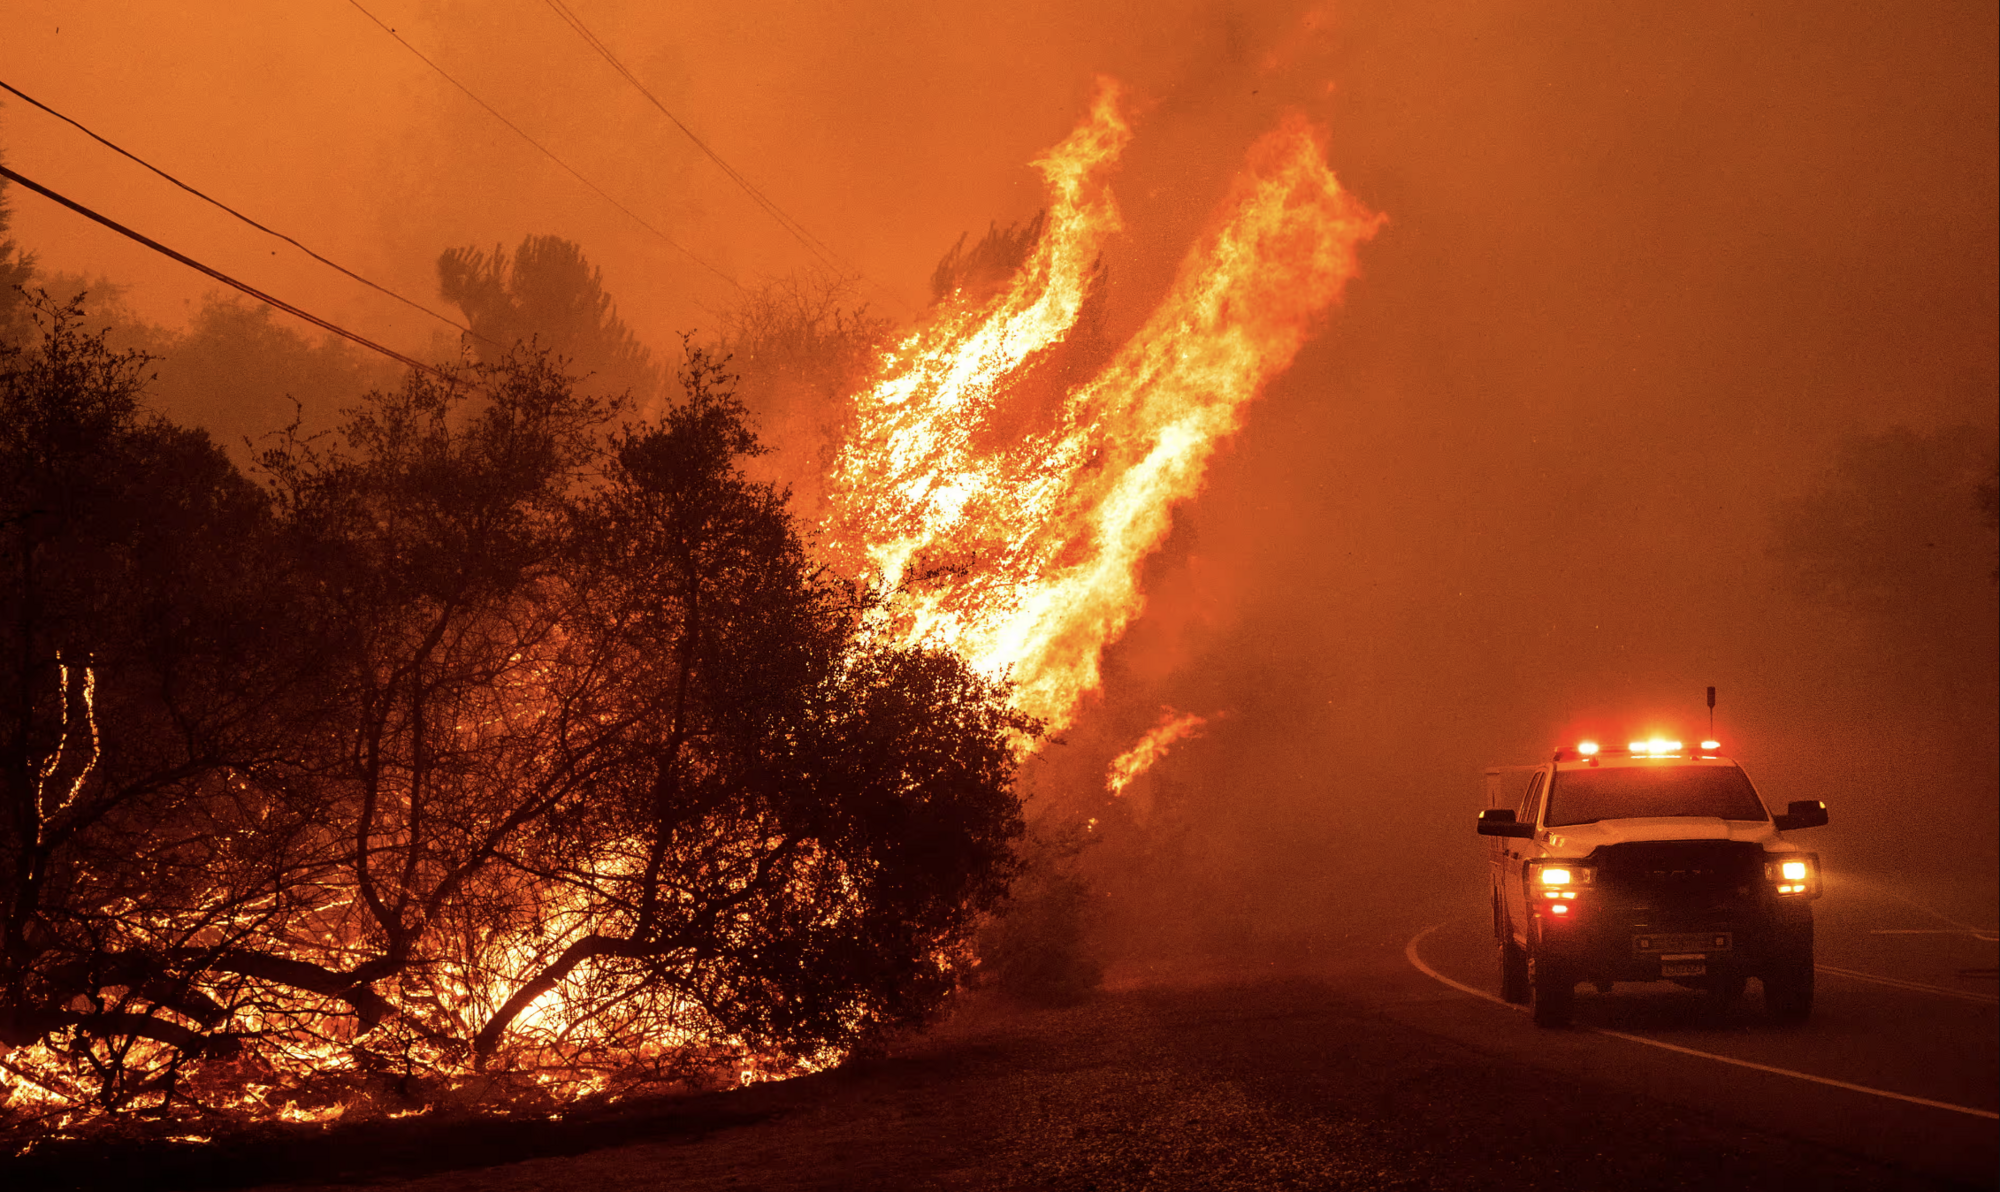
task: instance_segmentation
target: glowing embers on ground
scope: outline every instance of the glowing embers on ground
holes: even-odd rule
[[[693,987],[705,979],[690,956],[684,980],[650,984],[629,964],[590,965],[537,998],[512,1021],[503,1066],[481,1072],[467,1043],[483,1022],[557,952],[607,917],[577,892],[514,875],[494,891],[493,905],[513,905],[520,913],[464,923],[445,936],[432,962],[377,983],[385,1013],[380,1021],[361,1021],[344,1001],[271,980],[212,973],[190,987],[216,1007],[245,1046],[207,1056],[145,1037],[91,1038],[72,1031],[21,1047],[0,1046],[0,1141],[64,1132],[100,1116],[115,1094],[128,1090],[117,1107],[217,1121],[217,1115],[307,1123],[361,1116],[406,1116],[424,1106],[547,1105],[698,1086],[722,1073],[743,1084],[821,1071],[842,1061],[845,1052],[825,1045],[801,1055],[766,1055],[718,1020]],[[312,962],[341,963],[366,954],[367,936],[356,898],[336,896],[304,909],[289,935],[294,952]],[[771,831],[766,826],[746,833],[707,827],[694,833],[710,872],[732,889],[757,862]],[[212,947],[218,938],[253,939],[274,908],[258,901],[226,921],[203,916],[182,935]],[[851,886],[843,869],[810,847],[794,870],[796,885]],[[631,868],[633,842],[618,842],[595,858],[602,873]],[[114,1009],[144,1009],[141,989],[114,989]],[[819,916],[834,921],[848,909],[839,899],[812,904]],[[856,1004],[842,1011],[847,1026],[862,1025],[874,1007]],[[113,1053],[126,1078],[114,1087],[101,1078]],[[162,1101],[174,1089],[180,1102]]]
[[[1047,429],[1016,437],[994,432],[1027,375],[1077,327],[1103,246],[1120,223],[1103,174],[1130,137],[1113,85],[1105,84],[1085,124],[1037,164],[1051,190],[1046,232],[1007,288],[979,307],[944,302],[931,323],[908,335],[885,359],[883,379],[859,398],[855,428],[837,460],[828,538],[885,583],[904,590],[883,630],[903,641],[952,647],[987,674],[1012,676],[1018,706],[1058,731],[1071,721],[1080,700],[1099,686],[1099,654],[1142,609],[1138,567],[1166,535],[1172,506],[1198,492],[1210,454],[1239,425],[1244,408],[1292,359],[1356,271],[1356,250],[1383,222],[1342,190],[1327,165],[1314,128],[1293,116],[1255,143],[1230,192],[1149,320],[1087,380],[1068,386]]]
[[[1198,735],[1207,719],[1195,714],[1177,714],[1170,708],[1164,708],[1162,719],[1131,748],[1112,761],[1107,771],[1107,788],[1114,795],[1120,795],[1128,784],[1149,769],[1166,754],[1174,743],[1190,736]]]

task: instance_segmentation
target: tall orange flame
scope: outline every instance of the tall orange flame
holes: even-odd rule
[[[854,431],[837,459],[829,540],[859,554],[882,581],[907,593],[887,630],[901,640],[949,646],[985,673],[1013,678],[1018,706],[1057,731],[1072,721],[1080,701],[1098,688],[1100,653],[1143,608],[1138,568],[1168,533],[1171,507],[1197,493],[1216,445],[1239,427],[1245,405],[1288,365],[1356,270],[1356,250],[1383,222],[1340,188],[1307,121],[1295,115],[1258,141],[1205,236],[1192,248],[1157,310],[1093,378],[1067,391],[1051,429],[982,451],[1020,378],[1076,327],[1105,241],[1120,225],[1102,176],[1131,135],[1107,81],[1083,126],[1037,164],[1052,191],[1045,234],[1008,289],[975,310],[949,306],[887,354],[883,379],[859,398]]]

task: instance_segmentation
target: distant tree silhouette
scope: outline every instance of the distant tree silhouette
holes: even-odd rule
[[[1981,483],[1991,483],[1995,468],[1993,433],[1962,425],[1922,433],[1903,428],[1847,439],[1813,488],[1779,508],[1771,552],[1791,593],[1817,615],[1821,637],[1814,647],[1842,660],[1849,674],[1931,739],[1924,763],[1952,776],[1949,783],[1973,783],[1991,791],[1994,778],[1994,712],[2000,697],[2000,588],[1993,582],[1997,527],[1982,505]]]
[[[244,469],[254,461],[255,443],[298,419],[308,431],[328,431],[339,425],[340,412],[357,404],[370,389],[394,387],[399,368],[336,337],[310,332],[275,316],[271,308],[212,291],[204,297],[185,330],[173,330],[150,323],[127,302],[127,289],[104,277],[43,271],[35,279],[35,286],[63,299],[81,296],[84,325],[104,332],[104,344],[115,351],[138,352],[149,357],[146,404],[177,423],[202,427]]]
[[[1928,621],[1952,607],[1953,593],[1977,592],[1994,567],[1995,527],[1993,504],[1994,445],[1990,434],[1968,426],[1947,428],[1924,434],[1903,428],[1843,441],[1834,462],[1811,491],[1780,508],[1771,554],[1783,565],[1794,589],[1810,599],[1878,618],[1899,621]]]
[[[396,367],[329,334],[314,337],[274,317],[272,308],[211,294],[196,312],[188,329],[159,343],[156,376],[148,388],[149,401],[183,421],[201,425],[246,465],[252,452],[244,447],[283,427],[297,415],[315,430],[335,427],[341,410],[355,405],[368,391],[396,384]]]
[[[859,298],[853,282],[826,274],[802,273],[760,284],[723,314],[717,352],[737,374],[735,390],[771,452],[759,462],[745,461],[764,478],[782,478],[792,486],[801,515],[816,521],[822,512],[822,482],[845,435],[854,392],[868,385],[891,327],[889,320],[874,315]]]
[[[34,257],[20,248],[16,241],[7,235],[11,225],[11,209],[5,194],[9,183],[0,179],[0,344],[18,342],[26,328],[26,287],[34,273]]]
[[[489,254],[468,246],[443,252],[437,266],[442,296],[463,310],[473,331],[470,345],[480,361],[496,362],[520,344],[537,343],[569,362],[569,368],[587,375],[586,387],[603,394],[629,393],[642,404],[662,394],[664,374],[645,347],[619,317],[610,295],[604,289],[600,270],[590,264],[579,245],[557,236],[529,235],[510,255],[497,245]]]

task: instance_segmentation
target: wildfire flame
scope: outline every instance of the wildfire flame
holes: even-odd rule
[[[1207,722],[1205,717],[1190,713],[1176,715],[1171,707],[1163,709],[1163,718],[1127,751],[1112,761],[1107,771],[1107,786],[1112,795],[1120,795],[1129,783],[1148,770],[1165,755],[1173,744],[1190,736],[1197,735]]]
[[[1009,284],[989,300],[949,300],[886,355],[878,382],[858,397],[854,431],[835,462],[827,538],[854,566],[907,596],[891,605],[876,631],[957,651],[984,673],[1014,680],[1018,707],[1060,731],[1099,684],[1100,652],[1143,610],[1138,568],[1167,534],[1172,507],[1199,491],[1210,455],[1240,424],[1246,405],[1289,364],[1356,271],[1356,250],[1383,222],[1340,189],[1310,124],[1293,116],[1258,141],[1212,222],[1141,329],[1079,380],[1066,380],[1026,433],[1007,433],[1029,379],[1073,333],[1087,309],[1104,247],[1121,222],[1105,176],[1133,135],[1107,82],[1082,126],[1036,164],[1051,195],[1041,238]],[[475,1081],[471,1057],[440,1042],[463,1038],[591,924],[591,908],[574,895],[538,901],[523,922],[472,924],[431,964],[382,981],[381,999],[399,1012],[364,1024],[347,1002],[244,971],[194,991],[245,1036],[262,1040],[254,1055],[180,1066],[184,1057],[157,1040],[58,1038],[0,1052],[0,1107],[62,1129],[96,1111],[89,1079],[103,1047],[121,1047],[120,1062],[151,1090],[184,1078],[198,1097],[254,1115],[312,1122],[347,1111],[362,1055],[399,1053],[447,1079]],[[613,1068],[687,1049],[737,1064],[743,1082],[815,1070],[839,1061],[833,1052],[765,1062],[698,1004],[666,990],[632,999],[614,974],[594,982],[587,973],[539,996],[512,1023],[514,1071],[563,1097],[606,1091]],[[285,913],[250,899],[227,922],[203,902],[149,926],[181,946],[218,950],[277,921],[283,945],[344,972],[368,932],[356,894],[330,889],[323,899]],[[33,810],[48,821],[65,814],[98,760],[94,672],[60,667],[61,738],[41,764]],[[1206,721],[1169,710],[1166,718],[1110,767],[1114,794]],[[605,871],[637,863],[635,849],[598,858]],[[740,861],[720,837],[713,860],[721,873]],[[128,987],[114,1009],[149,995]]]
[[[1253,146],[1234,185],[1151,317],[1094,376],[1064,393],[1050,429],[988,447],[1021,379],[1076,328],[1105,242],[1121,226],[1104,174],[1132,135],[1107,80],[1082,127],[1035,164],[1050,186],[1046,232],[1007,289],[974,310],[952,304],[886,354],[883,378],[858,398],[855,427],[836,462],[827,537],[905,597],[887,630],[903,641],[952,647],[984,673],[1013,678],[1018,706],[1057,731],[1071,723],[1080,702],[1100,686],[1100,653],[1144,608],[1137,571],[1169,531],[1171,508],[1199,491],[1210,455],[1239,426],[1246,404],[1289,364],[1356,270],[1356,251],[1384,222],[1341,189],[1307,120],[1290,116]]]

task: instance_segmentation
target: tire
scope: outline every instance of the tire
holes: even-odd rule
[[[1787,961],[1772,968],[1763,975],[1762,980],[1766,1012],[1774,1021],[1791,1024],[1803,1023],[1810,1017],[1814,996],[1814,968],[1809,961]]]
[[[1724,1013],[1736,1007],[1744,994],[1747,978],[1740,973],[1711,977],[1704,989],[1711,1012]]]
[[[1501,995],[1504,1001],[1510,1004],[1528,1004],[1531,994],[1527,957],[1523,950],[1512,941],[1511,936],[1503,936],[1499,947],[1500,959]]]
[[[1575,987],[1575,978],[1562,965],[1537,958],[1529,965],[1530,987],[1533,1020],[1537,1026],[1551,1028],[1567,1027],[1570,1023],[1573,1015]]]
[[[1781,924],[1775,933],[1773,953],[1762,979],[1765,1008],[1768,1016],[1775,1022],[1790,1024],[1804,1023],[1810,1016],[1814,997],[1814,926],[1807,907],[1805,916]]]

